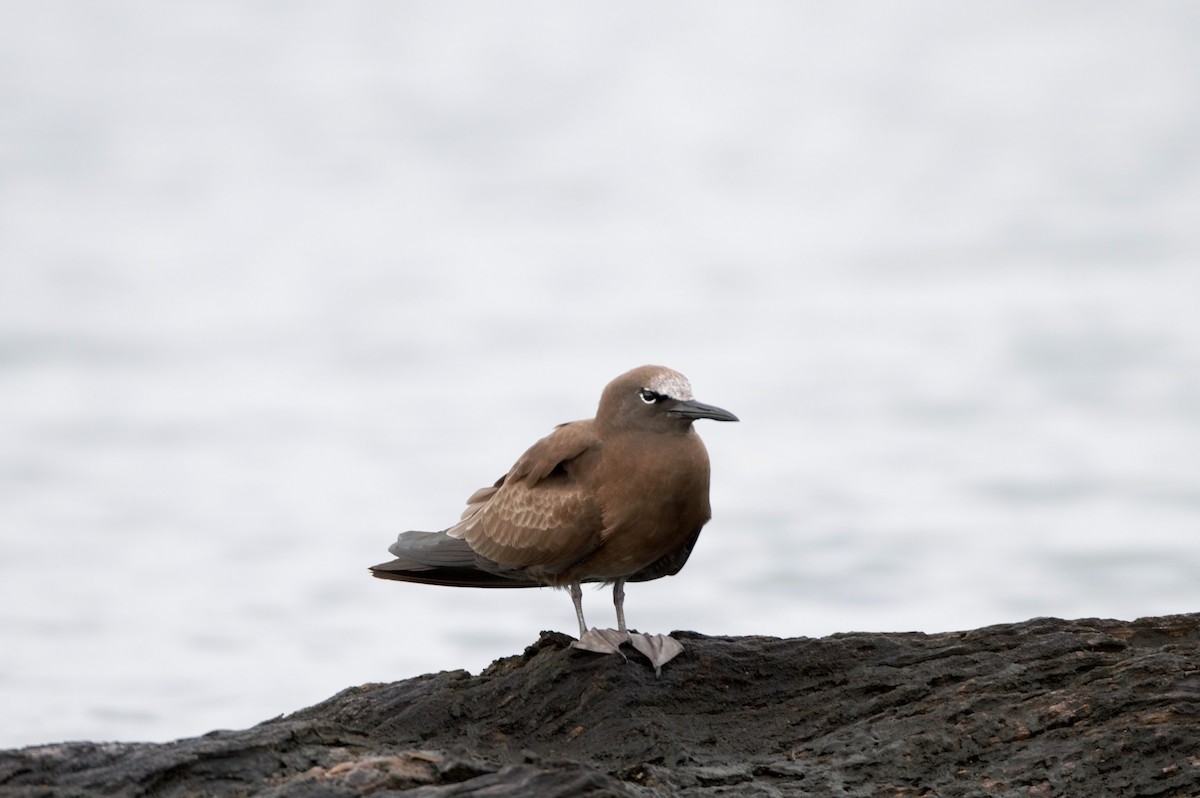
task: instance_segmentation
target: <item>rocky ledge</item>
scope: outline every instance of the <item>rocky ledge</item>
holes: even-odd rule
[[[1132,621],[1040,619],[955,633],[841,634],[822,639],[728,638],[676,632],[687,649],[657,677],[639,654],[598,656],[568,648],[570,637],[547,632],[521,655],[497,661],[477,677],[458,670],[349,689],[315,706],[241,731],[223,731],[171,743],[66,743],[0,752],[0,794],[7,796],[362,796],[708,796],[1179,796],[1200,794],[1200,614]]]

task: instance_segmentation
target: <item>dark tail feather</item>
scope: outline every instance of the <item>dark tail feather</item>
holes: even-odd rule
[[[516,580],[482,571],[462,569],[438,568],[427,568],[413,569],[410,562],[398,559],[391,562],[370,567],[372,575],[378,578],[417,583],[464,587],[497,588],[510,588],[539,587],[537,582]]]
[[[464,540],[450,537],[443,532],[410,531],[401,534],[389,550],[398,559],[370,567],[372,574],[378,578],[418,583],[465,587],[510,588],[541,586],[519,572],[507,571],[500,565],[477,555]]]

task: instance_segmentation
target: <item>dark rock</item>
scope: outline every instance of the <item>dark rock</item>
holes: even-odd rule
[[[934,634],[842,634],[823,639],[727,638],[676,632],[687,648],[657,679],[642,657],[599,656],[569,649],[567,636],[547,632],[521,655],[499,660],[475,678],[461,670],[348,689],[314,707],[246,729],[163,744],[66,743],[0,752],[0,796],[268,796],[275,798],[506,796],[792,795],[917,796],[1200,795],[1200,614],[1133,621],[1041,619],[965,632]]]

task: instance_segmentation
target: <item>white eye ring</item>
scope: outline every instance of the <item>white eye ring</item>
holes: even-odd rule
[[[641,389],[639,394],[642,401],[647,404],[654,404],[663,398],[661,395],[648,389]]]

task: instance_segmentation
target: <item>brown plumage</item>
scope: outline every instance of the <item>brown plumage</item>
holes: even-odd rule
[[[389,549],[397,559],[370,569],[379,578],[454,586],[500,587],[569,586],[580,626],[580,647],[609,652],[628,636],[623,617],[623,582],[648,580],[676,574],[686,562],[705,523],[710,519],[709,464],[706,449],[691,425],[696,418],[736,421],[732,413],[695,401],[684,375],[661,366],[643,366],[617,377],[604,389],[595,418],[563,424],[524,452],[510,471],[492,486],[473,493],[459,522],[441,532],[404,532]],[[618,633],[588,632],[582,615],[580,583],[613,583],[618,622]]]

